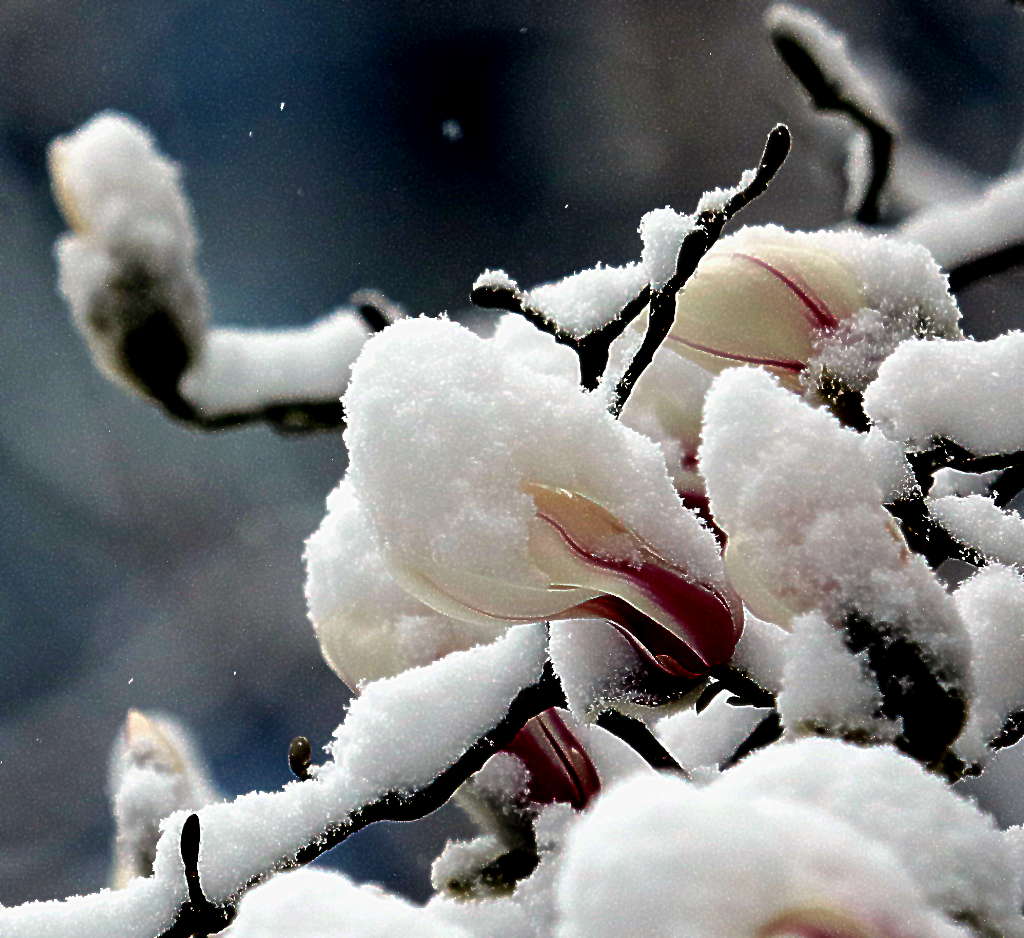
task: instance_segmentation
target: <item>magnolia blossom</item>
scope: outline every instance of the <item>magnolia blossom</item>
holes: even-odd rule
[[[726,583],[714,536],[678,499],[657,445],[609,416],[600,394],[586,394],[568,377],[537,370],[455,324],[420,318],[395,324],[370,343],[356,365],[344,403],[349,419],[350,475],[390,570],[401,585],[441,613],[486,625],[543,619],[595,617],[612,621],[655,666],[677,677],[692,678],[729,659],[741,631],[742,607]]]
[[[117,832],[112,885],[123,888],[133,878],[152,874],[161,821],[175,811],[194,810],[215,801],[218,797],[188,733],[174,720],[162,714],[145,713],[131,708],[128,713],[111,757],[109,783]]]
[[[317,531],[307,541],[304,557],[307,573],[305,588],[308,612],[325,659],[338,676],[354,691],[366,682],[392,676],[408,668],[424,665],[451,652],[493,640],[504,629],[496,623],[467,623],[435,612],[399,586],[386,568],[359,502],[348,480],[343,480],[327,498],[327,512]]]
[[[948,291],[946,280],[926,249],[883,236],[871,237],[855,232],[793,232],[771,225],[745,228],[715,243],[677,297],[675,322],[664,346],[714,372],[735,364],[753,364],[768,368],[792,389],[800,389],[803,372],[811,365],[817,366],[810,379],[816,383],[823,369],[852,389],[861,391],[899,341],[912,335],[934,335],[960,339],[959,311]]]
[[[818,806],[776,797],[768,790],[755,798],[739,798],[721,790],[718,780],[702,790],[670,776],[638,775],[601,796],[569,835],[558,883],[559,938],[609,938],[623,934],[685,935],[689,938],[928,938],[967,938],[969,933],[946,920],[884,840],[867,839],[851,825]],[[607,851],[608,843],[629,842],[629,851]]]

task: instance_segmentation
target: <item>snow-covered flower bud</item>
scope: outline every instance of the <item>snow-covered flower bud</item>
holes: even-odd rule
[[[182,188],[179,167],[160,153],[145,128],[123,115],[103,112],[70,135],[56,139],[50,145],[48,156],[54,196],[71,230],[56,245],[61,288],[98,367],[112,379],[143,394],[158,397],[174,389],[181,374],[197,356],[207,320],[205,288],[195,268],[196,239],[189,203]],[[135,358],[160,354],[161,361],[141,367]],[[150,386],[143,386],[140,373],[146,374]]]
[[[823,382],[839,382],[843,388],[861,392],[877,371],[879,365],[903,338],[926,335],[960,339],[958,306],[948,292],[947,280],[925,248],[884,236],[869,236],[855,232],[790,232],[776,225],[746,227],[716,243],[677,296],[676,319],[665,346],[714,372],[738,363],[766,366],[794,391],[806,386],[821,388]]]
[[[175,721],[165,716],[131,709],[128,713],[112,754],[109,773],[112,803],[116,824],[115,860],[112,881],[115,887],[122,887],[133,877],[151,875],[161,820],[178,810],[195,810],[215,800],[217,794],[187,732]]]
[[[721,787],[731,773],[701,789],[667,775],[637,775],[603,795],[572,829],[558,876],[559,935],[569,938],[611,938],[622,934],[683,935],[695,938],[935,938],[967,938],[929,902],[922,888],[885,843],[865,838],[855,827],[814,805],[785,800],[766,790],[757,797],[737,796]]]
[[[354,692],[366,683],[395,675],[410,668],[426,665],[450,653],[494,640],[505,628],[505,622],[467,622],[439,613],[403,589],[388,572],[351,483],[344,479],[327,498],[327,513],[317,531],[308,539],[304,556],[307,570],[306,591],[308,611],[326,662]],[[535,804],[561,800],[581,809],[601,784],[583,747],[555,710],[549,710],[528,721],[505,749],[524,763],[529,779],[526,796]]]
[[[612,620],[660,669],[681,677],[696,676],[729,659],[741,632],[742,608],[727,585],[714,536],[678,499],[658,445],[611,418],[600,395],[583,393],[570,378],[537,370],[455,324],[420,318],[395,324],[369,343],[357,363],[346,399],[351,478],[391,572],[405,588],[439,611],[457,618],[488,624],[590,616]]]

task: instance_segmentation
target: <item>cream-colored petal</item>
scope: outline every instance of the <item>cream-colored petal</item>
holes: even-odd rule
[[[794,617],[809,610],[801,598],[786,588],[785,583],[771,580],[763,574],[756,551],[739,535],[730,535],[724,554],[726,573],[731,586],[738,592],[744,604],[759,619],[777,624],[788,630]]]
[[[677,296],[675,322],[666,347],[708,369],[717,371],[732,364],[764,364],[790,384],[812,355],[816,338],[856,312],[863,304],[861,284],[844,262],[831,251],[813,248],[804,241],[796,244],[786,232],[777,232],[770,237],[738,237],[720,243],[701,262],[694,275]]]

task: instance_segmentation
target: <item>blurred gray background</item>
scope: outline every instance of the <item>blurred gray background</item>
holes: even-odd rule
[[[686,210],[706,187],[729,184],[758,157],[765,132],[780,119],[794,128],[794,153],[772,190],[744,218],[810,228],[836,222],[842,200],[833,147],[771,51],[761,26],[761,0],[419,3],[325,0],[0,0],[0,732],[0,903],[94,890],[105,883],[111,832],[104,780],[109,748],[128,707],[171,710],[195,729],[219,784],[228,795],[285,782],[287,742],[300,732],[322,745],[343,716],[348,692],[322,663],[303,609],[301,550],[346,462],[339,434],[285,440],[260,427],[202,436],[110,386],[93,370],[56,292],[51,245],[61,228],[45,175],[45,144],[104,108],[123,110],[150,126],[165,151],[183,164],[203,242],[201,261],[219,323],[274,325],[309,321],[363,287],[380,288],[416,312],[459,314],[477,272],[498,265],[529,285],[602,261],[619,264],[638,255],[636,226],[643,211],[669,203]],[[1002,172],[1013,158],[1024,126],[1023,21],[1003,0],[866,0],[857,4],[819,0],[811,6],[848,31],[855,51],[886,75],[902,126],[981,176]],[[361,834],[328,860],[356,875],[422,897],[430,863],[455,817]],[[963,296],[971,330],[984,337],[1019,321],[1022,275],[1010,273]],[[1018,767],[1010,754],[984,790],[991,800],[1013,787]],[[1024,820],[1024,803],[1012,797],[1002,805],[1006,821]],[[460,139],[443,134],[445,121],[458,121]]]

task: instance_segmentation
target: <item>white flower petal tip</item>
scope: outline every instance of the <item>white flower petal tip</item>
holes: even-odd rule
[[[537,521],[531,533],[531,556],[555,583],[593,588],[604,593],[573,609],[575,615],[589,614],[610,620],[663,672],[680,677],[693,678],[730,659],[742,632],[742,604],[728,589],[694,582],[689,574],[658,555],[656,551],[599,505],[580,494],[532,483],[523,486],[537,505]]]

